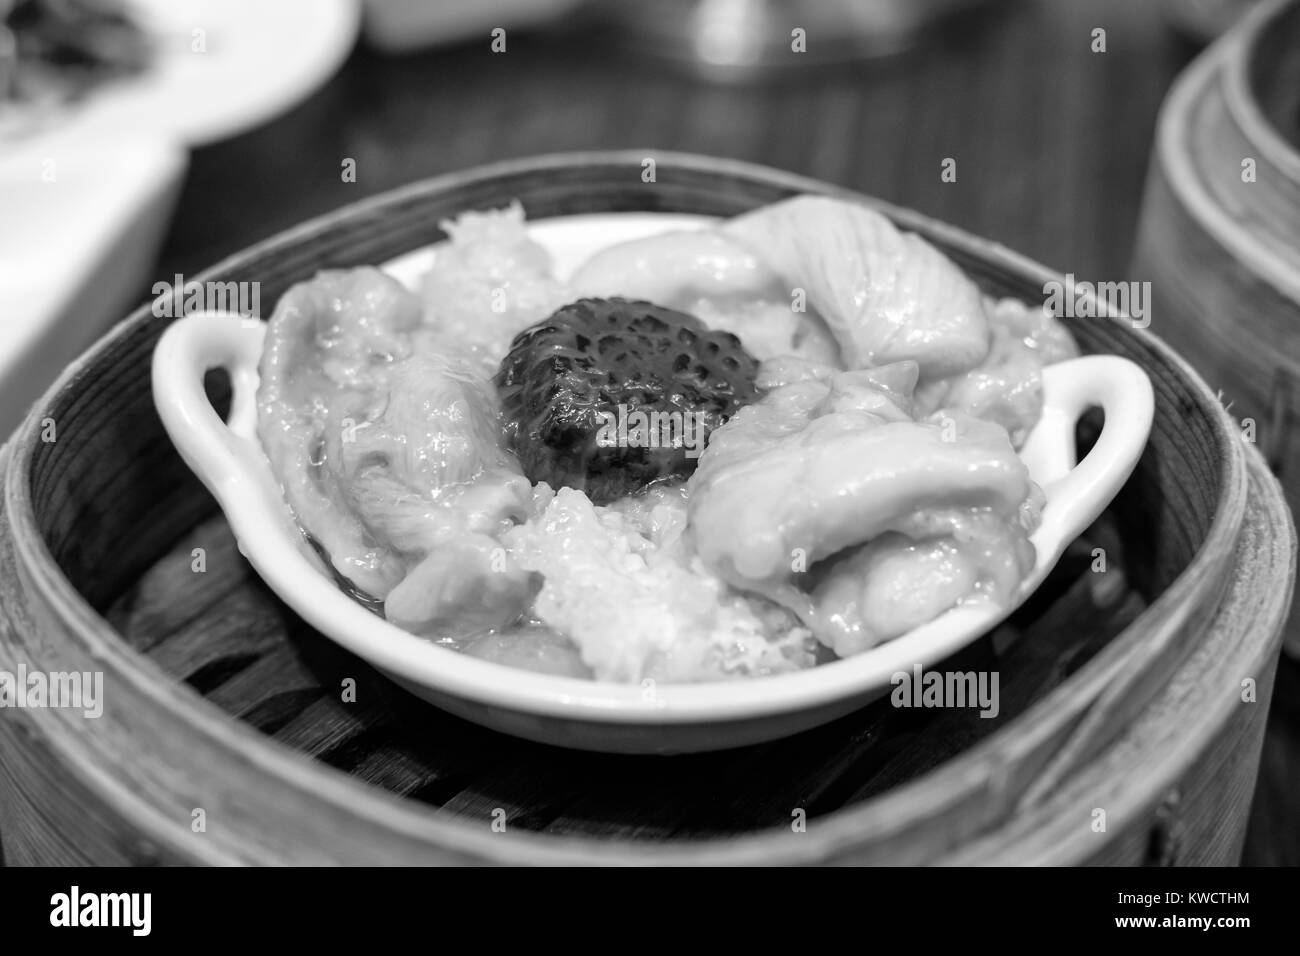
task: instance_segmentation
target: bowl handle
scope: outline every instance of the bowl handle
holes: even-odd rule
[[[1131,475],[1147,443],[1154,416],[1154,394],[1149,378],[1137,364],[1120,356],[1093,355],[1048,366],[1043,370],[1044,418],[1021,450],[1023,459],[1035,461],[1030,470],[1040,477],[1048,500],[1041,526],[1049,540],[1070,541],[1093,523]],[[1098,406],[1104,414],[1104,424],[1092,450],[1076,465],[1074,433],[1079,418],[1087,411]]]
[[[151,370],[155,406],[181,457],[219,500],[247,474],[250,441],[256,442],[258,368],[266,326],[258,319],[227,312],[197,312],[181,318],[167,328],[154,351]],[[228,420],[223,422],[209,402],[202,383],[208,370],[225,369],[231,378],[232,402]]]

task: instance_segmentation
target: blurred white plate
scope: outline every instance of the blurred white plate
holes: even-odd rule
[[[129,0],[131,15],[154,40],[155,59],[141,75],[95,89],[74,119],[80,126],[114,137],[171,135],[192,146],[210,143],[250,129],[290,108],[324,83],[346,58],[356,39],[360,16],[358,0]]]
[[[293,520],[256,435],[256,389],[265,323],[227,313],[196,313],[171,324],[156,347],[151,368],[154,399],[162,421],[180,454],[220,503],[242,551],[270,587],[312,626],[419,696],[455,714],[497,730],[556,745],[609,752],[667,753],[717,750],[782,737],[830,721],[890,691],[892,675],[934,665],[991,629],[1035,590],[1073,539],[1095,520],[1129,476],[1145,446],[1152,422],[1153,395],[1149,379],[1136,364],[1116,356],[1090,356],[1048,367],[1044,374],[1044,414],[1020,454],[1047,497],[1042,522],[1032,538],[1038,560],[1007,608],[988,604],[961,606],[898,638],[858,655],[799,672],[750,680],[643,687],[545,675],[472,658],[401,630],[346,597],[306,543]],[[709,221],[702,218],[630,213],[563,217],[530,224],[530,233],[554,254],[560,275],[595,251],[621,241]],[[204,372],[219,367],[230,371],[233,396],[229,421],[219,419],[203,392]],[[1074,435],[1077,418],[1096,405],[1106,413],[1101,434],[1087,457],[1076,465]],[[417,279],[428,252],[420,250],[384,266],[408,284]]]

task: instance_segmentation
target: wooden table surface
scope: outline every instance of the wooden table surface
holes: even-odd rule
[[[1124,0],[1011,0],[970,15],[908,54],[880,63],[782,77],[779,81],[740,87],[710,85],[651,62],[638,61],[586,31],[510,36],[508,54],[492,55],[486,42],[391,60],[360,47],[333,81],[297,110],[255,131],[196,153],[156,278],[193,274],[221,257],[299,221],[409,181],[496,160],[556,151],[609,148],[680,150],[741,158],[827,179],[927,213],[1002,242],[1058,269],[1100,281],[1125,277],[1157,110],[1169,83],[1195,51],[1169,31],[1153,3]],[[1245,859],[1249,863],[1300,863],[1300,665],[1284,659],[1279,673]],[[357,182],[341,182],[340,165],[347,157],[357,161]],[[1092,30],[1106,29],[1107,52],[1091,52]],[[957,182],[941,182],[942,162],[956,159]]]

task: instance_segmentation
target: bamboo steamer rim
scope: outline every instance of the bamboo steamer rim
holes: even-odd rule
[[[1178,611],[1207,586],[1196,572],[1215,554],[1231,554],[1244,518],[1248,489],[1246,454],[1225,409],[1189,365],[1154,335],[1111,318],[1105,320],[1135,339],[1184,385],[1217,428],[1221,496],[1203,541],[1188,565],[1150,607],[1071,678],[1007,725],[934,770],[862,802],[817,818],[817,838],[782,831],[656,846],[627,840],[512,832],[508,837],[477,831],[313,761],[234,718],[130,648],[60,572],[38,529],[27,478],[44,411],[151,318],[147,305],[123,321],[64,371],[34,406],[12,439],[4,486],[4,503],[18,566],[47,597],[65,628],[93,659],[116,668],[117,677],[184,727],[236,752],[252,766],[286,786],[312,792],[336,806],[413,840],[436,840],[440,848],[491,861],[563,864],[589,862],[673,863],[706,859],[716,864],[813,863],[824,857],[828,847],[847,846],[930,821],[936,812],[982,795],[998,798],[1013,784],[1006,771],[1060,728],[1066,712],[1060,705],[1064,690],[1084,699],[1084,730],[1091,706],[1119,685],[1141,660],[1158,655],[1180,633]],[[596,166],[639,168],[644,156],[654,156],[660,166],[699,174],[731,176],[779,190],[822,193],[863,201],[861,195],[811,179],[743,162],[661,151],[633,150],[557,154],[499,163],[438,177],[360,201],[272,237],[218,263],[194,279],[202,283],[248,259],[292,248],[330,233],[339,218],[375,217],[425,195],[513,176]],[[1060,276],[1029,258],[926,216],[873,199],[868,201],[904,228],[1033,284],[1062,280]],[[214,843],[199,847],[176,839],[175,821],[101,772],[91,772],[94,759],[68,760],[137,825],[150,841],[211,864],[237,862]],[[66,735],[48,742],[64,756],[100,757],[85,741]],[[1041,792],[1070,769],[1063,758],[1048,765],[1034,792]],[[1154,795],[1164,783],[1154,778],[1138,782]],[[1184,735],[1183,745],[1194,749],[1199,741]],[[1002,805],[1003,818],[1016,808]]]
[[[1064,791],[1027,808],[1008,824],[1012,836],[1023,835],[1015,849],[1031,854],[1009,862],[1005,838],[999,846],[992,835],[982,834],[970,843],[957,849],[945,863],[972,865],[981,863],[1031,865],[1054,865],[1063,859],[1083,859],[1096,835],[1087,827],[1062,825],[1065,814],[1052,815],[1063,806],[1078,809],[1084,796],[1091,806],[1109,807],[1114,811],[1109,822],[1122,827],[1127,815],[1137,815],[1158,796],[1163,804],[1178,799],[1179,788],[1154,794],[1152,787],[1135,798],[1128,773],[1141,774],[1143,779],[1187,780],[1199,756],[1196,747],[1187,745],[1188,740],[1201,740],[1203,731],[1223,726],[1244,703],[1237,694],[1240,685],[1233,685],[1224,693],[1201,698],[1185,723],[1160,725],[1173,746],[1161,747],[1155,739],[1140,753],[1107,753],[1104,758],[1111,772],[1100,777],[1100,783],[1085,794],[1077,792],[1084,787],[1080,780],[1069,781]],[[1294,579],[1297,551],[1294,519],[1285,503],[1282,487],[1257,450],[1247,451],[1249,480],[1261,493],[1259,503],[1269,507],[1253,520],[1264,527],[1280,529],[1289,539],[1289,570]],[[1269,673],[1276,659],[1282,626],[1293,603],[1293,589],[1271,590],[1266,601],[1272,622],[1280,630],[1268,644],[1257,644],[1239,675],[1254,676]],[[1239,573],[1248,579],[1249,571]]]
[[[1225,211],[1203,185],[1201,172],[1186,142],[1190,119],[1207,89],[1212,89],[1216,78],[1223,76],[1229,112],[1268,152],[1268,159],[1287,169],[1291,160],[1300,165],[1300,159],[1287,155],[1291,150],[1262,112],[1250,91],[1246,53],[1254,49],[1266,25],[1286,10],[1292,0],[1283,0],[1256,10],[1193,61],[1176,80],[1160,113],[1156,144],[1157,154],[1167,171],[1165,179],[1169,189],[1178,197],[1187,213],[1238,262],[1245,265],[1292,298],[1300,299],[1300,278],[1293,264],[1281,257],[1269,244],[1261,242]],[[1300,167],[1293,172],[1300,181]]]
[[[1294,181],[1300,183],[1300,151],[1284,137],[1261,107],[1251,72],[1259,58],[1260,49],[1271,31],[1277,28],[1280,21],[1293,16],[1300,25],[1300,3],[1295,0],[1274,0],[1250,11],[1242,23],[1224,37],[1222,54],[1223,60],[1224,94],[1229,110],[1259,149]]]

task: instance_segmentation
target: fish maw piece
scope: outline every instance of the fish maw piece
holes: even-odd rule
[[[297,522],[326,550],[337,570],[365,591],[382,596],[404,573],[402,561],[371,539],[359,517],[349,508],[344,491],[321,457],[328,438],[340,438],[343,429],[363,420],[370,394],[387,375],[394,362],[410,354],[409,330],[419,325],[421,310],[418,300],[391,277],[373,268],[326,272],[294,286],[281,297],[268,323],[260,364],[257,399],[259,439]]]
[[[477,376],[469,360],[436,354],[417,356],[394,365],[375,386],[362,418],[354,419],[352,428],[329,430],[325,452],[341,477],[352,478],[376,469],[443,506],[447,495],[479,484],[505,484],[514,500],[507,510],[521,518],[530,492],[515,457],[500,447],[495,393],[490,384]]]
[[[422,312],[419,300],[396,280],[377,269],[366,267],[349,270],[328,270],[294,286],[281,297],[269,322],[261,361],[259,396],[271,401],[280,398],[300,404],[306,393],[320,387],[320,376],[338,388],[369,387],[376,370],[411,353],[409,333],[420,325]]]
[[[383,601],[419,566],[423,571],[399,595],[395,605],[403,622],[413,629],[446,617],[468,601],[471,615],[492,617],[466,598],[470,579],[507,614],[513,599],[528,592],[524,574],[497,567],[482,568],[481,545],[527,515],[532,490],[514,458],[499,447],[495,393],[469,360],[453,356],[412,354],[411,336],[419,331],[420,302],[393,280],[373,269],[325,274],[285,295],[269,325],[259,393],[259,434],[297,522],[324,548],[336,570],[360,589]],[[435,553],[442,564],[459,561],[456,574],[435,588],[427,585]]]
[[[756,252],[790,288],[805,288],[809,303],[830,327],[848,367],[858,368],[907,360],[917,361],[922,381],[954,374],[976,366],[989,350],[989,330],[978,289],[955,264],[919,236],[898,231],[886,217],[863,205],[824,197],[800,196],[770,205],[730,220],[720,229]]]

